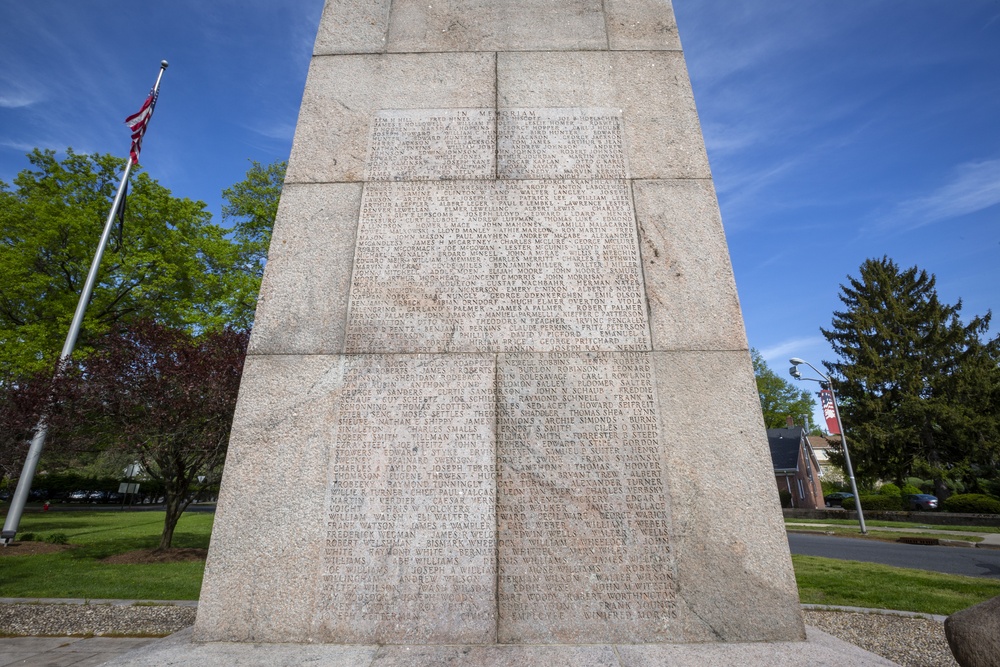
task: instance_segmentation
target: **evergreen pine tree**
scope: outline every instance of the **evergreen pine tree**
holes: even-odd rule
[[[934,479],[937,493],[944,496],[969,474],[971,462],[995,444],[995,438],[987,434],[996,427],[996,404],[989,408],[990,363],[996,368],[996,340],[984,345],[979,338],[988,330],[990,314],[974,318],[966,325],[960,320],[961,300],[953,306],[940,302],[935,287],[935,277],[916,267],[902,270],[887,257],[863,262],[858,279],[849,277],[840,297],[847,310],[835,312],[831,330],[821,330],[840,359],[825,364],[838,383],[837,389],[844,419],[855,451],[858,476],[869,482],[879,478],[903,483],[916,468]],[[977,416],[975,405],[986,412]]]

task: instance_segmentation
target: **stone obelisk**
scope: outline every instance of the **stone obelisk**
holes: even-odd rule
[[[670,3],[665,0],[328,0],[318,34],[269,255],[224,476],[195,631],[196,640],[362,644],[569,644],[789,640],[803,639],[803,627],[733,275],[699,123]]]

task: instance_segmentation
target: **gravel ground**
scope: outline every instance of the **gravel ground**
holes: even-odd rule
[[[15,636],[101,635],[122,636],[165,636],[193,624],[197,607],[154,605],[68,604],[33,603],[29,604],[0,604],[0,635]]]
[[[895,662],[904,667],[953,667],[957,666],[946,639],[942,622],[936,620],[872,613],[857,613],[838,611],[822,611],[806,610],[804,614],[806,624]]]
[[[64,604],[33,603],[29,604],[0,604],[0,635],[13,636],[101,635],[122,636],[165,636],[193,624],[197,607],[156,605]],[[905,667],[953,667],[957,665],[946,642],[942,622],[928,619],[870,613],[805,610],[805,623],[841,639],[884,657]]]

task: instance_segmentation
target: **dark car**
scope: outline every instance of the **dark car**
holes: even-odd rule
[[[918,511],[925,510],[938,510],[939,502],[937,497],[929,494],[909,494],[903,498],[909,510],[914,510]]]
[[[67,497],[67,501],[72,503],[75,502],[88,502],[90,492],[86,490],[77,490],[69,493]]]
[[[847,498],[854,498],[853,494],[844,492],[836,492],[827,495],[824,497],[825,505],[828,507],[838,506],[842,508],[843,500]]]

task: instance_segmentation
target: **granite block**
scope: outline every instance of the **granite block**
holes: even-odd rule
[[[423,109],[419,110],[386,110],[377,112],[372,127],[364,180],[371,181],[453,180],[458,179],[493,179],[496,175],[496,115],[493,109]]]
[[[317,356],[250,356],[245,365],[221,487],[195,627],[198,641],[301,642],[309,640],[325,537],[323,517],[326,498],[330,437],[342,368],[340,358]]]
[[[673,529],[670,542],[676,564],[678,611],[685,641],[797,641],[804,638],[803,621],[771,464],[770,454],[748,351],[684,352],[651,352],[656,385],[661,435],[667,444],[666,469]]]
[[[497,85],[499,110],[517,108],[569,107],[620,109],[624,123],[626,157],[632,177],[639,179],[710,178],[710,172],[694,101],[682,53],[678,51],[588,52],[497,53]]]
[[[633,213],[627,185],[622,181],[445,181],[433,182],[368,183],[364,189],[344,351],[351,353],[416,353],[577,350],[648,350],[650,345]]]
[[[505,109],[498,115],[497,130],[497,176],[502,179],[624,179],[629,177],[624,147],[623,128],[620,109],[545,108],[541,109]]]
[[[712,643],[660,645],[621,645],[616,647],[620,660],[620,667],[703,667],[707,665],[739,665],[745,667],[843,667],[848,664],[854,667],[893,667],[895,663],[813,628],[809,628],[807,641],[736,643]]]
[[[388,39],[388,52],[406,52],[576,50],[607,49],[607,40],[601,0],[507,0],[501,3],[494,0],[450,0],[446,2],[427,2],[423,0],[393,0]]]
[[[473,644],[492,643],[496,637],[496,543],[495,539],[494,362],[491,357],[472,355],[368,355],[346,357],[336,392],[340,396],[334,414],[325,511],[321,518],[326,527],[325,546],[320,555],[319,591],[312,639],[335,643],[418,643]]]
[[[421,54],[315,56],[310,67],[285,182],[349,182],[363,180],[371,128],[377,111],[395,109],[493,108],[495,100],[495,58],[493,53],[427,53]]]
[[[490,646],[384,646],[380,648],[370,667],[408,667],[438,665],[454,667],[616,667],[620,665],[613,647],[605,645],[565,646],[554,647],[536,646],[494,645]]]
[[[679,638],[665,454],[666,442],[660,437],[654,381],[648,352],[632,353],[526,354],[499,355],[498,362],[497,506],[499,637],[502,643],[555,643],[560,644],[669,641]]]
[[[192,631],[187,629],[131,652],[114,658],[103,664],[107,667],[233,667],[300,667],[304,665],[321,665],[325,667],[366,667],[371,664],[378,650],[378,646],[297,644],[291,643],[276,644],[217,642],[204,643],[192,640]]]
[[[609,46],[611,50],[680,50],[681,46],[671,0],[604,0]]]
[[[653,345],[653,350],[742,350],[748,347],[738,296],[715,192],[711,180],[634,181],[632,185]]]
[[[326,0],[314,46],[314,55],[377,53],[385,51],[391,0],[367,0],[360,2],[353,0]]]
[[[328,354],[342,352],[358,216],[362,192],[362,184],[286,184],[283,189],[272,237],[249,348],[250,354]]]

